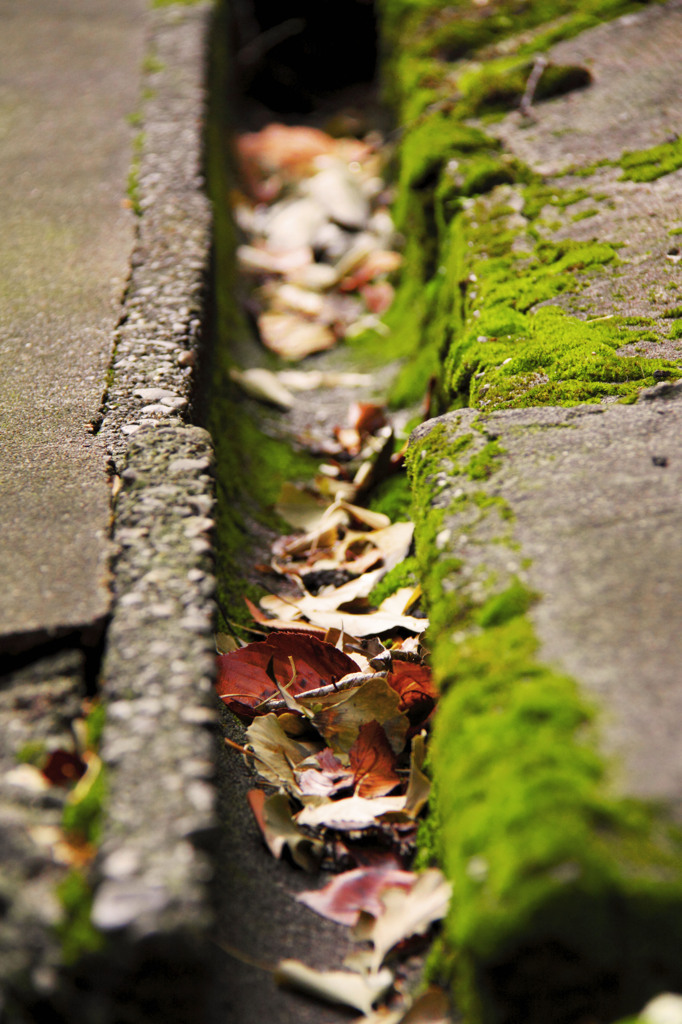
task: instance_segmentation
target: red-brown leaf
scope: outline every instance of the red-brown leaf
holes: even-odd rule
[[[348,415],[348,425],[356,430],[361,434],[371,434],[386,424],[385,406],[369,402],[352,402],[349,408]]]
[[[409,891],[417,878],[415,874],[391,867],[361,867],[344,873],[336,877],[322,889],[304,892],[299,895],[297,899],[325,918],[349,926],[355,925],[361,912],[367,912],[378,918],[385,911],[380,896],[386,889],[396,887]]]
[[[357,738],[349,752],[350,767],[355,772],[357,796],[371,798],[389,794],[401,781],[395,770],[396,759],[382,726],[375,720],[361,726]]]
[[[428,666],[414,664],[407,662],[394,661],[392,670],[387,676],[387,684],[398,693],[401,699],[399,708],[407,714],[413,724],[418,721],[422,721],[428,716],[435,705],[438,698],[438,692],[433,682],[431,670]]]
[[[60,749],[51,752],[45,765],[42,770],[43,775],[53,785],[59,785],[66,786],[80,779],[86,771],[86,764],[78,754]]]
[[[218,656],[218,676],[216,686],[218,694],[230,709],[241,716],[251,719],[256,713],[255,708],[263,701],[279,692],[268,674],[268,666],[281,685],[288,685],[292,674],[289,658],[293,658],[297,676],[289,691],[293,696],[339,680],[346,674],[359,671],[359,665],[342,651],[312,635],[287,632],[271,634],[266,640],[252,643],[236,651]]]

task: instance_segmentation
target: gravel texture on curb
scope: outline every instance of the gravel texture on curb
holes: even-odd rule
[[[202,1021],[207,989],[208,940],[213,924],[210,893],[216,824],[215,797],[216,712],[211,700],[214,659],[211,531],[214,496],[212,446],[206,430],[190,425],[194,367],[198,358],[211,239],[211,213],[202,175],[206,61],[210,3],[151,10],[140,133],[128,190],[139,214],[130,278],[113,344],[113,365],[99,423],[92,424],[109,453],[115,498],[113,518],[113,606],[97,683],[97,637],[91,649],[83,649],[83,637],[45,649],[41,662],[20,666],[2,683],[0,718],[9,724],[0,754],[0,851],[3,861],[0,926],[0,1004],[10,1021],[36,1019],[41,1012],[56,1020],[113,1022]],[[56,933],[64,912],[55,893],[66,869],[55,861],[45,828],[58,830],[67,795],[57,787],[30,786],[30,766],[16,764],[20,747],[47,734],[51,747],[80,712],[81,700],[95,689],[107,708],[100,752],[107,781],[101,840],[94,867],[91,922],[105,939],[101,951],[82,954],[70,968],[63,965],[63,939]],[[16,712],[28,702],[35,713],[21,719]]]

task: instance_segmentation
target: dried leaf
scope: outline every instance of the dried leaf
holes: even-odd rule
[[[387,677],[388,684],[400,697],[400,710],[406,712],[412,722],[423,721],[435,706],[438,696],[438,692],[433,681],[430,667],[407,662],[394,660],[392,668]]]
[[[237,259],[240,267],[243,271],[258,274],[287,274],[307,267],[313,263],[314,257],[312,250],[306,246],[281,252],[271,252],[261,247],[249,245],[240,245],[237,249]]]
[[[284,793],[275,793],[267,798],[263,790],[251,789],[247,795],[253,813],[267,846],[276,859],[281,859],[284,850],[288,849],[294,862],[304,870],[311,872],[317,871],[323,851],[323,843],[300,831],[293,821],[288,799]]]
[[[341,831],[347,831],[377,826],[382,815],[403,811],[405,803],[405,796],[386,796],[373,799],[353,796],[335,801],[326,802],[323,804],[306,806],[296,817],[297,823],[311,827],[323,826]]]
[[[421,634],[428,626],[428,619],[405,616],[384,615],[377,612],[365,615],[360,615],[343,612],[328,611],[316,613],[310,612],[305,613],[310,622],[325,629],[334,628],[340,628],[358,637],[364,637],[389,633],[399,629],[417,634]]]
[[[387,423],[385,405],[369,402],[353,402],[348,409],[347,419],[348,425],[362,434],[373,434]]]
[[[261,315],[258,319],[258,326],[262,343],[269,349],[284,359],[294,361],[302,359],[311,354],[329,349],[336,343],[336,337],[333,331],[326,325],[306,320],[293,313],[279,312],[269,312]]]
[[[278,283],[270,290],[269,297],[274,309],[285,310],[311,317],[320,317],[324,311],[325,301],[320,292],[289,283]]]
[[[323,503],[307,489],[286,481],[282,486],[275,507],[276,512],[288,523],[296,529],[308,532],[318,527],[327,513],[329,506]]]
[[[404,747],[408,724],[407,718],[399,712],[400,697],[388,685],[385,679],[380,676],[364,683],[356,690],[340,699],[333,696],[325,702],[312,699],[309,704],[314,712],[313,723],[333,751],[348,753],[355,743],[363,724],[377,721],[383,728],[393,752],[400,753]]]
[[[264,368],[255,368],[241,371],[233,367],[230,371],[230,376],[241,388],[246,394],[260,401],[264,401],[284,410],[290,409],[294,403],[294,399],[292,395],[280,381],[276,374]]]
[[[429,779],[422,770],[425,756],[425,731],[413,737],[410,762],[410,770],[405,807],[405,812],[416,818],[428,801],[430,794],[431,784]]]
[[[42,769],[42,774],[51,785],[68,786],[75,782],[85,774],[87,766],[84,760],[75,752],[59,749],[51,751],[46,762]]]
[[[275,974],[275,979],[278,984],[289,986],[326,1001],[352,1007],[366,1014],[370,1013],[374,1003],[387,994],[393,983],[393,974],[386,968],[374,974],[367,975],[348,971],[317,971],[297,960],[287,959],[279,962]]]
[[[341,387],[370,387],[373,383],[373,378],[370,374],[366,374],[350,372],[346,373],[342,372],[311,370],[313,371],[283,370],[278,375],[284,386],[293,391],[302,391]]]
[[[252,716],[260,703],[277,693],[277,686],[268,675],[267,670],[272,658],[272,670],[281,684],[288,684],[291,678],[290,656],[294,659],[296,677],[290,691],[294,695],[337,681],[350,672],[358,671],[358,665],[348,655],[314,636],[301,633],[279,632],[268,637],[263,641],[256,641],[238,650],[218,657],[218,676],[216,686],[218,694],[230,709],[241,715]]]
[[[289,737],[282,727],[274,712],[254,720],[247,730],[246,737],[257,758],[256,768],[261,776],[278,787],[282,786],[294,793],[298,793],[298,787],[293,769],[311,753],[309,748]]]
[[[355,774],[357,795],[370,798],[387,795],[399,785],[401,780],[395,769],[396,757],[387,739],[385,731],[377,721],[362,724],[357,738],[349,752],[349,763]]]
[[[389,250],[374,249],[367,252],[364,259],[358,260],[356,266],[348,269],[340,284],[341,291],[354,291],[383,274],[392,272],[398,269],[403,261],[399,253]]]
[[[369,312],[380,316],[384,314],[391,306],[395,296],[395,290],[392,284],[387,281],[381,281],[371,284],[365,284],[361,289],[361,294]]]
[[[439,870],[434,868],[421,874],[409,892],[396,889],[387,890],[381,897],[385,910],[377,919],[363,913],[354,930],[355,939],[372,942],[373,951],[367,962],[371,972],[378,971],[386,955],[395,945],[414,934],[424,934],[432,923],[443,918],[447,912],[452,889],[451,885]]]
[[[452,1024],[453,1019],[448,994],[441,988],[433,986],[421,993],[414,1001],[408,1000],[406,1005],[396,1010],[389,1010],[385,1007],[381,1007],[370,1014],[356,1020],[353,1024]]]
[[[362,910],[378,918],[384,909],[379,897],[387,888],[397,887],[409,890],[417,879],[416,874],[391,867],[362,867],[345,872],[335,877],[321,889],[304,892],[296,896],[297,900],[327,919],[349,926],[355,926]]]
[[[273,630],[278,630],[288,632],[295,631],[317,636],[323,639],[326,635],[328,631],[322,627],[318,627],[306,622],[293,619],[285,619],[269,616],[262,613],[248,598],[244,598],[246,604],[254,620],[259,623]],[[287,605],[287,611],[292,611],[292,609]],[[295,608],[293,611],[298,614]],[[219,653],[229,653],[227,651]]]

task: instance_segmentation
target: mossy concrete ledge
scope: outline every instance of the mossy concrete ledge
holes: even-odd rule
[[[658,991],[682,991],[682,782],[677,739],[682,712],[678,683],[682,602],[679,499],[680,359],[679,199],[681,195],[680,110],[665,100],[681,74],[675,57],[682,34],[682,4],[608,1],[446,4],[436,0],[387,1],[379,6],[388,96],[401,119],[395,216],[406,238],[404,266],[395,305],[387,316],[397,356],[415,347],[393,397],[401,401],[432,375],[431,419],[414,434],[409,459],[420,569],[429,606],[434,667],[443,691],[432,747],[433,815],[422,836],[423,859],[438,858],[455,885],[442,962],[468,1024],[606,1024],[637,1013]],[[553,72],[530,102],[529,81],[545,66]]]
[[[420,428],[413,441],[410,464],[419,515],[418,552],[433,613],[434,664],[443,693],[430,761],[437,788],[428,845],[455,884],[445,937],[454,951],[454,989],[471,1022],[611,1021],[638,1010],[653,994],[682,987],[682,764],[679,757],[680,689],[682,574],[679,437],[682,426],[682,387],[664,383],[643,394],[638,404],[500,411],[481,417],[474,409],[451,413]]]

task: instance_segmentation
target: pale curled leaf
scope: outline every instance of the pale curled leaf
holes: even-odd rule
[[[378,917],[384,910],[380,900],[381,893],[391,887],[410,889],[418,877],[414,873],[402,870],[390,864],[388,866],[370,867],[361,867],[343,872],[335,877],[321,889],[307,891],[299,894],[296,899],[325,918],[347,926],[356,925],[361,910]]]
[[[256,755],[256,767],[260,775],[276,786],[283,786],[296,794],[298,790],[293,768],[310,754],[310,749],[290,738],[283,730],[276,715],[271,713],[254,720],[247,730],[246,739]]]
[[[379,969],[389,951],[400,942],[413,935],[425,933],[432,923],[443,918],[447,912],[452,890],[451,885],[439,870],[434,868],[426,871],[420,876],[409,893],[398,889],[387,890],[381,897],[385,910],[380,917],[374,918],[369,915],[362,915],[354,930],[355,939],[372,942],[373,953],[366,959],[370,970],[375,971]]]
[[[357,614],[340,611],[327,611],[317,612],[311,611],[306,613],[306,617],[312,624],[326,629],[333,628],[343,629],[357,637],[365,637],[387,633],[400,629],[416,634],[420,634],[428,628],[428,619],[401,615],[385,615],[379,612],[364,614]]]
[[[433,986],[424,991],[413,1001],[407,1000],[406,1005],[394,1010],[390,1010],[384,1006],[361,1018],[356,1019],[352,1024],[451,1024],[453,1019],[450,1010],[450,1004],[447,994],[443,989]]]
[[[266,402],[284,410],[292,408],[294,400],[293,396],[279,380],[275,374],[264,368],[255,368],[241,371],[233,367],[230,371],[230,378],[248,395],[256,400]]]
[[[347,753],[355,742],[362,726],[366,723],[376,721],[382,726],[393,751],[398,755],[404,748],[409,719],[399,711],[400,697],[388,684],[383,676],[379,675],[366,681],[356,690],[336,700],[332,694],[322,702],[322,708],[311,701],[315,715],[313,720],[315,727],[334,751]]]
[[[279,962],[275,972],[275,980],[280,984],[295,988],[307,994],[326,1001],[352,1007],[366,1014],[371,1012],[373,1004],[388,993],[393,983],[393,976],[390,970],[385,968],[377,973],[368,975],[347,971],[318,971],[294,959],[287,959]]]
[[[298,824],[313,827],[321,825],[341,831],[360,829],[376,825],[378,817],[384,814],[393,813],[404,810],[406,796],[389,796],[371,799],[354,796],[315,806],[306,806],[296,817]]]
[[[405,811],[416,818],[428,801],[431,787],[430,781],[422,770],[425,754],[425,731],[413,737],[410,762],[410,770],[405,807]]]
[[[323,850],[323,844],[298,829],[292,818],[291,810],[288,799],[284,793],[275,793],[267,798],[262,790],[251,790],[248,795],[250,805],[265,842],[275,859],[281,859],[284,850],[288,849],[294,862],[305,871],[314,872],[318,869]]]

